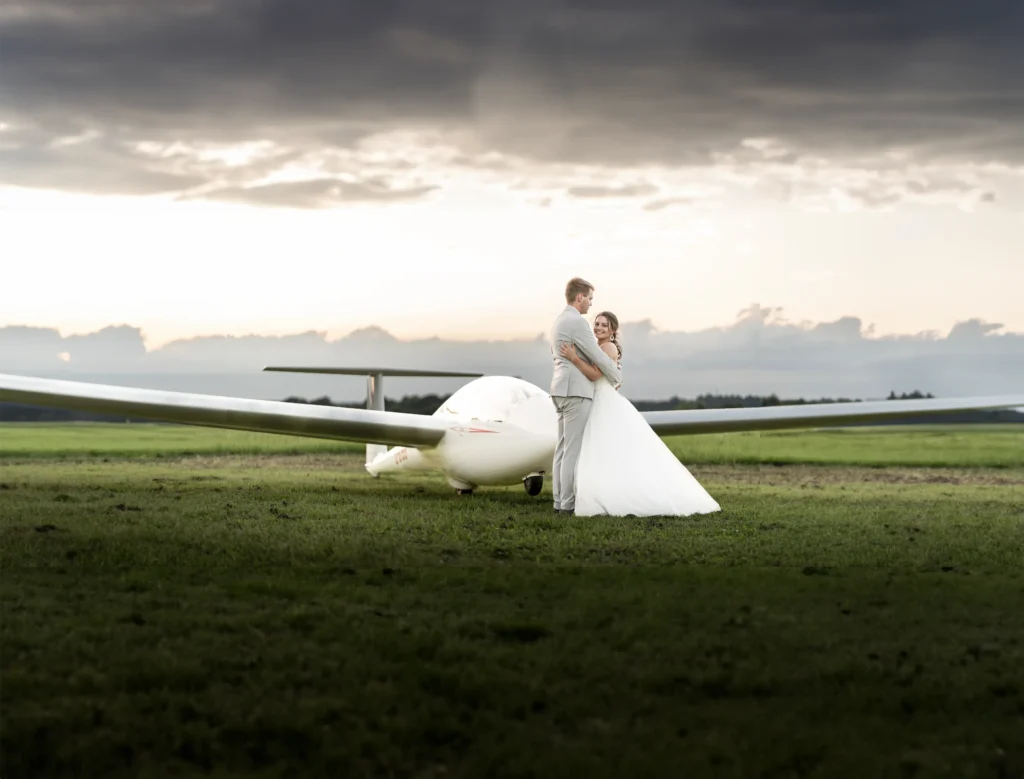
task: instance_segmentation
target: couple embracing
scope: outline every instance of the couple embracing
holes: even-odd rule
[[[634,406],[617,391],[622,383],[622,352],[618,337],[618,319],[610,312],[602,312],[595,318],[593,331],[584,318],[593,304],[594,286],[579,277],[571,279],[565,289],[566,307],[556,319],[550,332],[554,370],[550,392],[558,416],[558,434],[552,476],[555,512],[580,516],[683,516],[720,511],[719,506],[665,445]]]

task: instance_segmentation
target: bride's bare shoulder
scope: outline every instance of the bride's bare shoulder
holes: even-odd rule
[[[619,353],[617,347],[611,341],[607,341],[601,345],[602,350],[613,360],[618,361],[619,359]]]

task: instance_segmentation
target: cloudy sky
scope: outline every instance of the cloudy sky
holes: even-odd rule
[[[8,0],[0,10],[0,325],[54,328],[62,338],[123,324],[140,330],[147,349],[201,335],[283,335],[317,330],[327,341],[375,324],[400,339],[535,339],[560,309],[565,280],[579,273],[597,284],[596,306],[669,333],[723,332],[740,324],[753,304],[809,326],[855,320],[859,339],[935,332],[944,340],[960,322],[990,341],[1024,331],[1024,46],[1024,4],[1000,0],[942,4],[924,0],[608,0],[584,4],[561,0],[363,0]]]
[[[703,393],[778,394],[783,397],[872,399],[917,390],[945,397],[974,395],[1021,394],[1024,387],[1024,333],[1000,333],[995,325],[973,319],[959,324],[945,334],[936,332],[879,337],[855,316],[824,323],[792,322],[779,309],[751,306],[728,326],[689,331],[657,329],[651,321],[627,322],[621,327],[626,396],[634,400],[666,399],[674,395],[691,398]],[[88,334],[64,335],[54,328],[0,326],[0,367],[14,373],[171,390],[275,399],[296,395],[309,399],[326,395],[341,401],[363,401],[366,385],[365,378],[262,372],[265,365],[444,368],[517,376],[546,388],[551,381],[551,360],[544,336],[496,340],[402,339],[378,327],[363,328],[336,339],[313,331],[285,336],[209,336],[180,339],[152,349],[138,327],[108,327]],[[453,392],[468,379],[385,379],[386,396]]]

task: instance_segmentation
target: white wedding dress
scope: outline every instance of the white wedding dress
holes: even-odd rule
[[[576,474],[575,515],[580,516],[686,516],[720,511],[720,507],[663,442],[629,400],[624,397],[603,376],[597,379],[592,407],[584,433]]]

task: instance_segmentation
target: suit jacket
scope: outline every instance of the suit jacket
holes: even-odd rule
[[[553,324],[550,332],[551,350],[554,362],[554,371],[549,395],[556,397],[575,397],[594,398],[595,384],[589,379],[569,360],[559,353],[559,348],[562,343],[574,343],[581,358],[600,369],[613,385],[619,385],[622,381],[621,373],[616,364],[600,347],[592,330],[582,315],[573,306],[567,305]]]

